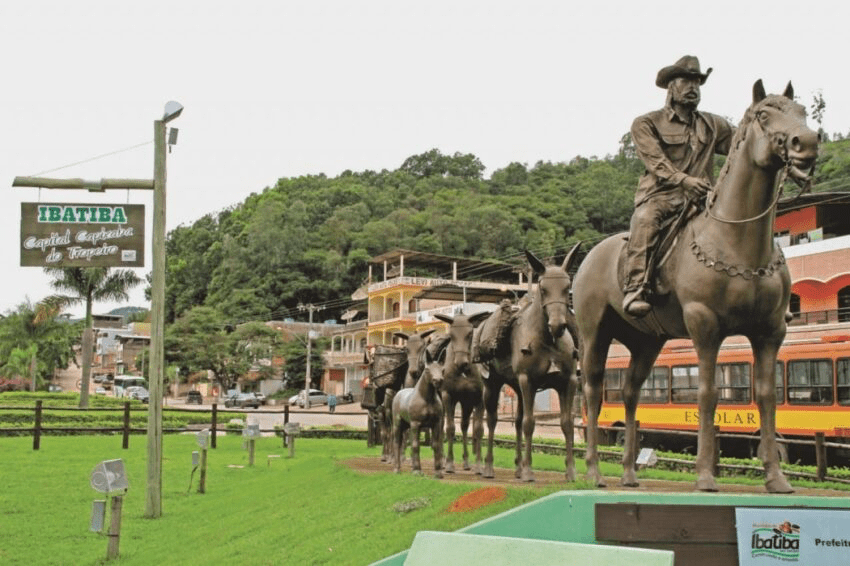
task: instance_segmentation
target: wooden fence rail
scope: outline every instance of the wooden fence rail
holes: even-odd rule
[[[147,408],[131,408],[131,402],[125,402],[122,408],[97,407],[84,409],[77,407],[45,407],[42,400],[36,400],[34,407],[18,406],[0,406],[0,410],[32,411],[35,415],[33,428],[0,428],[0,437],[29,432],[33,435],[33,450],[40,450],[41,436],[54,432],[85,433],[122,433],[122,449],[129,449],[129,438],[132,433],[147,433],[147,428],[130,427],[130,412],[147,412]],[[46,427],[42,424],[45,411],[117,412],[123,410],[122,427]],[[786,475],[801,478],[850,484],[850,479],[828,477],[827,448],[849,448],[846,444],[825,441],[825,433],[817,432],[813,441],[777,438],[777,442],[792,445],[814,446],[816,457],[816,473],[785,471]],[[205,409],[184,409],[166,408],[164,412],[185,413],[210,412],[210,427],[211,447],[216,449],[219,414],[281,414],[281,411],[232,409],[221,409],[214,403],[209,411]],[[761,467],[719,463],[719,452],[715,450],[715,470],[723,469],[743,471],[759,471]],[[372,419],[367,417],[367,444],[377,443],[380,436]],[[697,436],[695,431],[640,429],[638,422],[638,432],[662,432],[666,434]],[[658,461],[684,466],[695,466],[692,460],[658,457]],[[293,409],[286,405],[283,412],[284,424],[289,422],[291,414],[309,414],[309,411]],[[556,450],[563,452],[564,448],[545,444],[533,444],[536,450],[544,452]],[[750,435],[717,432],[718,437],[754,440]],[[623,457],[621,452],[600,450],[600,455],[609,459]],[[163,433],[176,433],[187,432],[185,427],[175,428],[163,428]],[[516,442],[512,440],[498,440],[497,445],[514,448]],[[335,411],[336,415],[364,415],[356,411]],[[624,427],[599,427],[604,431],[623,431]],[[283,433],[281,429],[260,429],[260,432]],[[579,446],[572,448],[576,452],[583,453],[585,448]],[[311,436],[322,436],[322,431],[311,431]],[[575,427],[586,430],[586,425],[576,423]],[[514,423],[513,419],[498,419],[502,422]],[[547,423],[537,423],[541,426],[561,426]]]

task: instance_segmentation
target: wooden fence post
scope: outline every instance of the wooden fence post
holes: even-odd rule
[[[283,447],[287,446],[289,441],[288,437],[285,431],[286,427],[285,425],[289,423],[289,417],[290,417],[289,413],[290,409],[288,403],[284,408],[284,423],[283,436],[282,434],[283,440]]]
[[[42,400],[36,400],[33,435],[33,450],[40,450],[40,441],[42,421]]]
[[[216,447],[217,425],[217,403],[213,403],[212,406],[211,429],[211,446],[214,450]]]
[[[119,554],[119,547],[121,523],[121,519],[123,500],[123,496],[119,495],[112,498],[111,509],[111,519],[108,534],[107,560],[117,558]]]
[[[207,448],[203,447],[201,450],[200,473],[200,476],[198,489],[198,493],[204,494],[205,490],[207,467]]]
[[[130,422],[130,402],[128,401],[124,403],[123,426],[123,435],[122,448],[126,450],[129,448]]]
[[[827,470],[827,453],[825,443],[825,432],[815,432],[815,441],[816,463],[817,469],[816,473],[817,477],[817,481],[821,482],[825,481]]]

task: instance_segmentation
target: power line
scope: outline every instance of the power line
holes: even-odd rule
[[[153,140],[151,140],[131,146],[96,156],[72,163],[37,173],[30,176],[38,176],[68,168],[73,166],[82,164],[113,155],[134,149],[153,143]]]

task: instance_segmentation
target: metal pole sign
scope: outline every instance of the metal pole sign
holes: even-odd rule
[[[144,205],[65,204],[61,203],[21,203],[21,267],[144,267],[144,241],[145,209]]]

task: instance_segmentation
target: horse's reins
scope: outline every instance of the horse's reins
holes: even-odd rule
[[[717,192],[713,190],[712,197],[708,199],[706,207],[706,214],[712,219],[723,223],[732,224],[742,224],[752,222],[761,219],[775,209],[784,191],[784,185],[791,171],[794,166],[788,156],[788,148],[783,144],[783,154],[780,156],[783,163],[783,167],[779,175],[775,181],[776,185],[774,189],[776,195],[771,204],[762,212],[754,217],[738,220],[720,218],[712,212],[712,207],[716,200]],[[809,175],[806,179],[805,185],[801,185],[800,191],[791,201],[793,204],[803,194],[811,189],[811,174],[814,170],[814,164],[813,164]],[[753,120],[758,126],[767,136],[772,136],[771,132],[767,131],[758,119],[758,112],[756,112],[756,116]],[[800,185],[801,180],[795,175],[791,175],[792,179]]]

